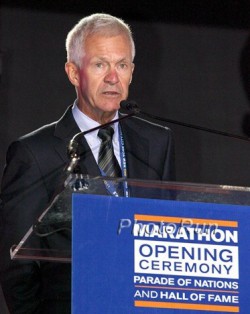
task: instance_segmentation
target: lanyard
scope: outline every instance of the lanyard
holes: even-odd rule
[[[120,152],[121,164],[122,176],[125,178],[127,178],[127,166],[125,150],[124,140],[120,125],[118,126],[119,136]],[[129,192],[128,185],[127,181],[125,181],[121,184],[123,184],[124,194],[125,197],[129,197]]]

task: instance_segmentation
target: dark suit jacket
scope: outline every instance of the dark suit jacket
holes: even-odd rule
[[[70,313],[70,287],[71,269],[70,264],[29,261],[10,261],[9,250],[12,244],[17,244],[47,206],[57,191],[55,190],[62,184],[64,169],[68,162],[67,149],[68,144],[74,135],[80,131],[73,117],[70,106],[62,118],[56,122],[45,126],[21,138],[10,145],[7,154],[7,161],[2,182],[0,217],[0,277],[5,297],[11,313],[41,313],[45,314]],[[135,118],[124,119],[120,124],[124,139],[126,154],[128,177],[138,179],[162,180],[166,181],[174,179],[174,158],[172,134],[170,130]],[[79,148],[82,156],[79,164],[82,172],[95,176],[99,176],[100,172],[85,138]],[[64,235],[60,234],[60,248],[64,248]]]

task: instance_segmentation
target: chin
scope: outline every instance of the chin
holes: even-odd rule
[[[104,111],[106,111],[111,112],[116,111],[120,109],[120,104],[121,100],[116,101],[112,100],[110,101],[106,101],[104,106],[103,107]]]

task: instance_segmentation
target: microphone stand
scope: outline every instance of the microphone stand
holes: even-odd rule
[[[74,176],[75,172],[75,168],[77,164],[81,157],[78,150],[79,142],[81,137],[96,130],[101,129],[113,124],[121,121],[135,115],[138,111],[134,110],[132,112],[113,120],[83,132],[80,132],[74,135],[69,144],[68,149],[68,156],[70,160],[68,164],[65,169],[65,178],[62,183],[59,187],[47,208],[45,209],[37,220],[30,232],[34,231],[37,236],[42,237],[46,237],[60,231],[71,230],[71,214],[69,209],[70,207],[71,199],[68,195],[70,191],[83,189],[89,185],[85,181],[81,175],[75,179],[80,182],[81,180],[80,188],[73,186],[75,184],[70,185],[72,178],[75,180]],[[63,214],[67,218],[66,220],[62,219]],[[57,214],[60,213],[60,216]]]

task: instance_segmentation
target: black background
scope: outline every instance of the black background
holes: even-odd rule
[[[0,177],[4,166],[6,150],[10,142],[18,137],[58,118],[74,100],[75,96],[74,90],[68,81],[64,71],[66,57],[64,42],[68,31],[83,16],[97,12],[110,13],[122,18],[131,25],[134,34],[137,52],[135,62],[136,66],[130,94],[144,110],[159,116],[246,136],[250,136],[250,41],[249,37],[250,15],[250,1],[186,1],[96,1],[6,1],[2,0],[0,16],[0,154]],[[189,182],[249,186],[250,165],[249,161],[250,145],[249,141],[243,141],[189,129],[175,125],[167,124],[175,133],[176,147],[177,180]],[[0,312],[5,314],[5,309],[0,306]]]

